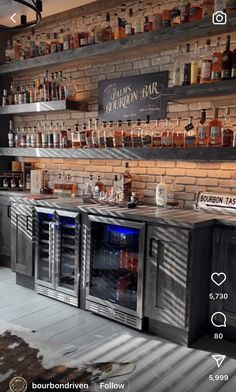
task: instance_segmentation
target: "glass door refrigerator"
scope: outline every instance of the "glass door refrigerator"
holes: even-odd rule
[[[88,215],[88,220],[86,250],[86,260],[87,264],[86,283],[86,309],[119,322],[138,329],[142,329],[143,307],[143,281],[144,259],[144,247],[145,223]]]
[[[36,249],[35,253],[36,261],[36,292],[72,305],[78,306],[79,296],[79,244],[80,234],[79,213],[61,210],[53,210],[48,208],[36,207]]]

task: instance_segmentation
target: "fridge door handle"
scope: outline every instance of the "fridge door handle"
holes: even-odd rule
[[[49,277],[51,280],[52,276],[52,268],[54,263],[55,253],[55,224],[54,222],[50,222],[49,225]]]
[[[9,219],[10,217],[11,219],[11,205],[8,205],[7,215]]]
[[[164,249],[165,245],[161,240],[158,240],[154,238],[150,238],[149,252],[149,256],[152,258],[154,258],[158,265],[162,264],[164,260],[164,256],[163,258],[164,253]]]

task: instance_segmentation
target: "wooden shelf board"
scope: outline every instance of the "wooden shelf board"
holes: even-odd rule
[[[56,111],[71,110],[84,111],[88,111],[88,104],[87,102],[71,101],[67,100],[67,101],[63,100],[61,101],[57,101],[41,102],[16,105],[9,105],[1,107],[0,108],[0,115],[9,115],[13,114],[14,115],[23,114],[27,114],[41,112],[47,112]]]
[[[64,158],[71,159],[69,158],[88,159],[103,159],[110,160],[114,159],[127,160],[175,160],[179,161],[183,160],[194,161],[231,161],[236,160],[236,148],[231,147],[227,148],[218,147],[210,148],[173,148],[161,149],[157,148],[150,149],[146,148],[136,149],[135,148],[127,149],[123,148],[119,149],[112,148],[108,149],[54,149],[14,148],[0,147],[0,156],[36,157],[49,158]]]

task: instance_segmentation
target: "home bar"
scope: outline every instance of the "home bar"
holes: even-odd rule
[[[159,0],[62,1],[50,0],[0,0],[0,334],[0,392],[18,392],[60,389],[99,391],[123,390],[133,392],[236,392],[236,77],[236,5],[234,1],[204,0]]]

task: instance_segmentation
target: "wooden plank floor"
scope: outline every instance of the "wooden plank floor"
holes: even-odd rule
[[[70,357],[80,362],[120,361],[132,361],[136,363],[136,369],[134,373],[125,378],[129,380],[129,392],[236,392],[236,360],[227,357],[220,369],[217,369],[215,361],[211,358],[212,352],[186,348],[152,335],[129,328],[90,313],[50,299],[15,284],[15,275],[8,268],[0,267],[0,319],[4,321],[25,327],[35,331],[43,338],[48,339],[59,344],[67,344],[75,346],[77,350]],[[209,374],[228,374],[229,382],[208,381]]]

